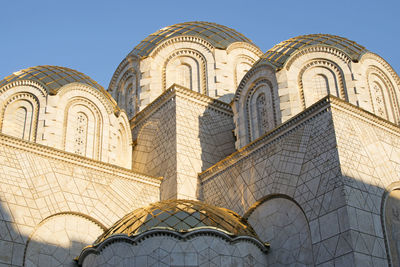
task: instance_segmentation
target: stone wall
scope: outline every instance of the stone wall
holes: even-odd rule
[[[37,144],[1,134],[0,139],[0,237],[1,263],[11,266],[22,266],[25,252],[26,259],[41,266],[57,262],[66,264],[72,260],[83,247],[93,242],[97,235],[127,213],[137,208],[159,200],[159,192],[160,180],[155,178],[136,173],[126,169]],[[37,252],[37,256],[30,254],[31,249]],[[26,248],[27,241],[31,246]],[[51,242],[47,243],[50,238]]]
[[[248,210],[257,212],[257,207],[263,207],[260,203],[274,195],[283,196],[292,200],[304,213],[310,231],[313,255],[312,261],[317,265],[328,264],[367,266],[387,266],[387,258],[381,222],[382,218],[381,209],[383,199],[388,187],[398,180],[399,160],[400,155],[398,138],[400,131],[398,127],[352,105],[333,97],[323,99],[308,109],[204,172],[200,176],[204,201],[229,208],[243,215]],[[266,237],[266,241],[271,241],[271,252],[275,249],[273,237]],[[285,225],[280,225],[273,229],[279,232],[279,228],[285,229]],[[267,228],[259,228],[265,229],[258,233],[261,237]],[[259,211],[261,217],[265,216],[265,212]],[[280,220],[285,224],[289,220]]]
[[[170,88],[150,105],[131,120],[132,128],[132,135],[136,143],[133,153],[133,169],[154,176],[160,176],[164,178],[161,188],[161,199],[183,198],[190,199],[196,199],[198,194],[198,174],[225,157],[234,152],[234,144],[232,112],[229,105],[179,86],[175,85]]]

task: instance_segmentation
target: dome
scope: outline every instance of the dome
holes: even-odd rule
[[[355,42],[345,38],[338,36],[326,34],[312,34],[308,35],[299,36],[289,39],[278,44],[266,52],[256,64],[260,64],[264,62],[268,63],[272,65],[278,69],[282,68],[285,63],[290,56],[300,50],[310,46],[319,45],[328,46],[337,48],[341,50],[345,53],[354,61],[358,61],[361,56],[366,52],[367,52],[366,48],[360,45]]]
[[[115,100],[111,96],[104,88],[95,81],[88,76],[78,71],[69,68],[57,66],[45,65],[40,66],[36,66],[21,70],[14,73],[6,77],[0,81],[0,88],[12,82],[25,80],[29,80],[37,82],[43,85],[49,93],[56,94],[61,87],[70,83],[78,82],[79,83],[83,83],[95,88],[102,92],[111,103],[117,108]]]
[[[125,216],[111,227],[102,235],[97,239],[96,243],[100,243],[112,235],[121,234],[125,234],[129,236],[142,233],[148,230],[157,228],[175,230],[173,231],[183,232],[191,230],[209,228],[221,230],[229,234],[239,236],[245,236],[258,237],[254,231],[241,216],[230,210],[209,205],[202,202],[190,200],[169,200],[155,203],[147,207],[140,208],[130,213]]]
[[[103,87],[86,75],[82,73],[75,70],[64,67],[47,65],[39,66],[32,67],[18,71],[4,78],[0,83],[0,87],[12,82],[20,80],[32,80],[37,82],[43,85],[51,92],[56,92],[63,86],[67,84],[75,82],[84,83],[93,87],[101,91],[105,91]]]
[[[255,46],[251,40],[235,30],[219,24],[207,22],[195,21],[193,22],[187,22],[176,24],[171,26],[165,27],[150,35],[146,38],[131,51],[129,55],[135,55],[141,57],[147,57],[157,45],[166,40],[178,36],[196,36],[204,39],[209,42],[215,47],[221,49],[226,49],[231,44],[235,42],[246,42]]]

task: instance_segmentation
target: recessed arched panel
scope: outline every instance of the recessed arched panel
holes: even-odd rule
[[[332,62],[324,60],[316,60],[309,63],[300,71],[299,75],[299,79],[300,99],[301,99],[303,108],[307,108],[322,98],[330,94],[343,99],[346,100],[346,95],[342,72],[338,66]]]
[[[105,227],[86,215],[74,213],[60,213],[50,216],[41,222],[29,238],[26,246],[24,258],[24,266],[76,266],[74,260],[85,246],[92,244],[100,234],[104,233]]]
[[[94,159],[100,159],[102,134],[101,130],[102,126],[102,121],[100,113],[94,104],[87,100],[83,99],[75,99],[66,106],[65,116],[64,147],[66,151]]]
[[[183,49],[174,52],[168,57],[164,64],[162,71],[162,77],[163,89],[165,90],[174,84],[178,84],[199,93],[207,94],[207,74],[206,61],[203,55],[197,51],[188,49]]]
[[[267,80],[264,79],[257,82],[254,86],[249,92],[246,103],[247,119],[248,129],[250,141],[252,141],[256,139],[275,127],[276,125],[276,120],[274,103],[273,99],[274,97],[272,89],[272,84]]]
[[[265,199],[257,203],[245,216],[261,240],[270,243],[271,249],[267,255],[267,266],[314,266],[313,252],[312,248],[311,235],[308,222],[304,213],[300,207],[292,200],[285,196],[273,196]]]
[[[399,119],[398,108],[398,101],[393,85],[383,72],[376,67],[370,66],[367,72],[367,81],[369,94],[369,98],[371,105],[371,109],[373,113],[385,119],[393,122],[397,124]]]
[[[186,56],[177,57],[168,62],[166,66],[165,72],[166,78],[166,88],[168,88],[175,83],[191,90],[201,93],[200,67],[199,62],[194,58]]]
[[[30,141],[36,141],[36,132],[39,106],[38,101],[36,97],[28,93],[19,93],[12,96],[5,102],[1,111],[1,115],[2,117],[0,125],[1,132],[15,137]]]

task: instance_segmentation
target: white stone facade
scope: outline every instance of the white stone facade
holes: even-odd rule
[[[133,49],[117,68],[107,91],[84,74],[67,68],[52,66],[37,66],[16,72],[0,82],[0,266],[188,266],[398,266],[400,261],[400,114],[399,110],[400,78],[385,60],[358,44],[342,37],[320,34],[295,37],[278,44],[263,54],[253,42],[233,29],[207,22],[187,22],[166,27],[149,36]],[[240,235],[222,230],[209,222],[199,228],[182,231],[177,227],[155,228],[132,236],[114,235],[96,243],[97,238],[118,225],[126,214],[157,201],[169,201],[178,199],[195,200],[226,209],[255,231],[254,236]],[[203,215],[196,213],[200,222]]]

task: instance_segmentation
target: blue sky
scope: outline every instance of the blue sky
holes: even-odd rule
[[[330,1],[316,0],[291,1],[213,0],[183,1],[173,0],[155,1],[81,0],[55,1],[3,0],[0,4],[1,8],[0,23],[1,36],[0,41],[0,76],[4,77],[15,71],[32,66],[41,65],[56,65],[69,67],[80,71],[90,76],[106,88],[114,71],[122,59],[145,37],[163,27],[180,22],[199,20],[214,22],[233,28],[247,36],[265,52],[276,43],[298,35],[314,33],[328,33],[342,36],[355,41],[386,59],[399,74],[400,72],[400,15],[400,1],[374,1],[366,0]]]

